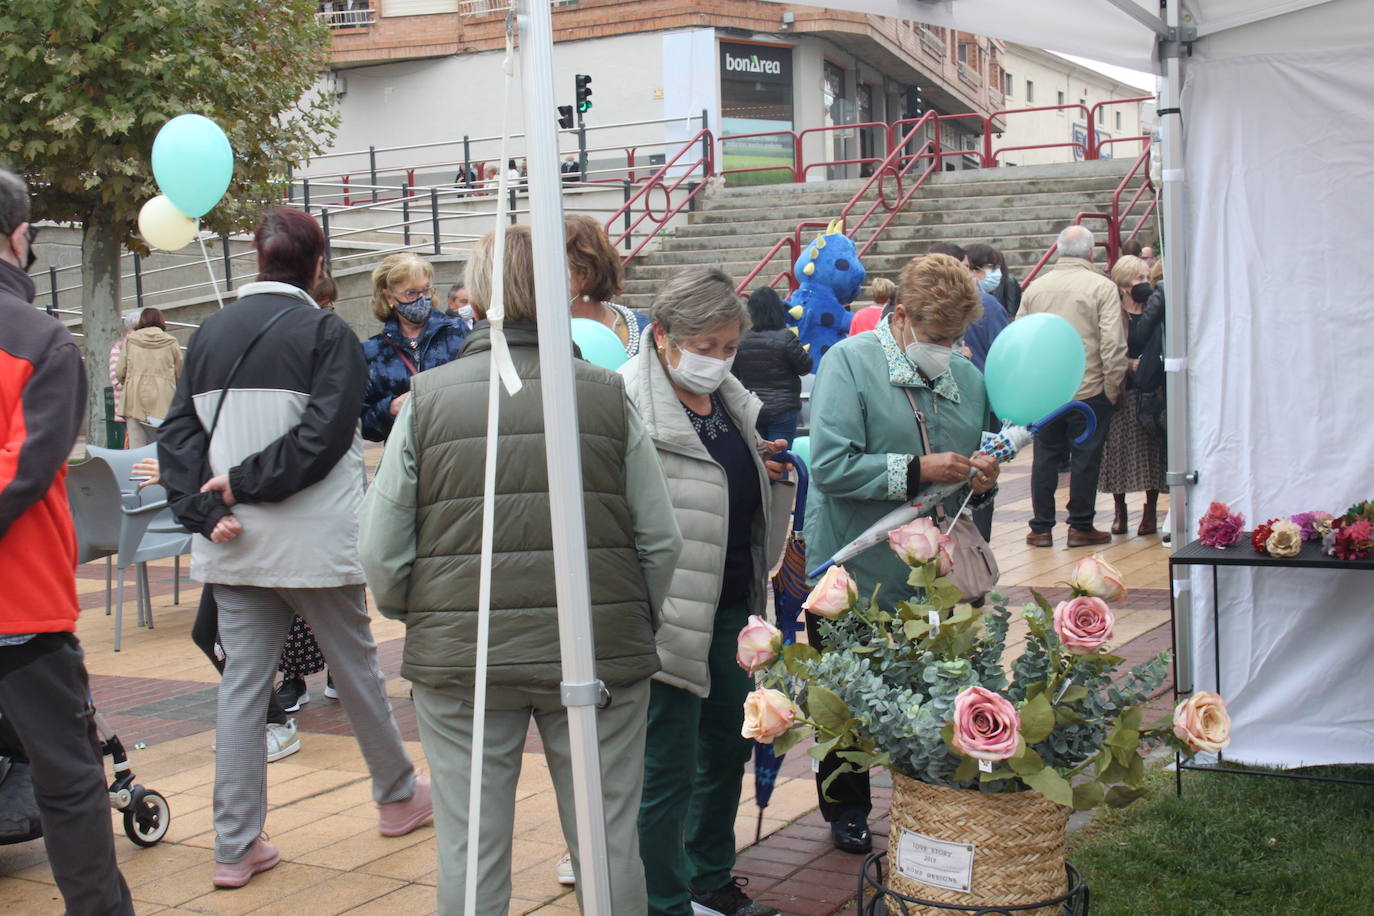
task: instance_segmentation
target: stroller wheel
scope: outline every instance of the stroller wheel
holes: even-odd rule
[[[159,792],[136,787],[131,805],[124,812],[124,828],[127,835],[132,842],[141,847],[151,847],[164,838],[169,827],[171,814],[169,804]]]

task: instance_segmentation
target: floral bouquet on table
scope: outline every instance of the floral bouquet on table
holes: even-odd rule
[[[782,646],[779,633],[757,618],[742,631],[738,661],[762,683],[746,700],[743,736],[775,744],[780,754],[810,733],[815,735],[814,758],[838,751],[844,772],[882,765],[921,783],[991,793],[1037,792],[1059,805],[1079,810],[1128,804],[1142,793],[1143,751],[1164,742],[1188,753],[1222,750],[1229,741],[1229,721],[1222,698],[1201,692],[1179,704],[1173,717],[1143,726],[1142,707],[1166,677],[1170,655],[1164,651],[1117,682],[1111,677],[1125,660],[1108,652],[1116,621],[1110,604],[1126,598],[1121,575],[1099,556],[1079,561],[1068,584],[1072,596],[1053,607],[1041,595],[1019,612],[1027,627],[1023,649],[1008,659],[1006,644],[1012,617],[1000,595],[990,596],[990,610],[971,607],[946,577],[952,566],[951,542],[924,516],[889,534],[889,544],[910,567],[911,596],[883,609],[875,594],[863,604],[856,584],[842,567],[831,567],[802,606],[820,618],[825,651],[801,644]]]

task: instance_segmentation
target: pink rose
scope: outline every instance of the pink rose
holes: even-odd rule
[[[1127,593],[1122,575],[1117,569],[1102,558],[1101,553],[1081,560],[1075,565],[1069,584],[1070,588],[1078,595],[1100,598],[1109,602],[1123,601]]]
[[[939,560],[939,575],[946,575],[952,567],[951,538],[942,534],[937,524],[929,516],[922,516],[888,534],[889,545],[902,560],[910,566],[915,567],[935,560]]]
[[[1219,502],[1211,502],[1204,517],[1207,518],[1226,519],[1231,513],[1227,504]]]
[[[756,740],[762,743],[770,743],[790,729],[798,712],[797,707],[786,694],[774,689],[760,689],[747,694],[744,705],[744,720],[741,733],[744,738]]]
[[[1224,699],[1215,693],[1199,691],[1177,705],[1173,719],[1173,733],[1193,751],[1216,753],[1227,747],[1230,741],[1230,719]]]
[[[802,606],[805,611],[825,618],[835,618],[840,616],[852,607],[857,600],[858,594],[857,586],[843,567],[837,565],[829,568],[811,592]]]
[[[737,644],[737,661],[740,667],[751,674],[765,667],[778,657],[782,641],[782,632],[758,615],[751,615],[746,626],[739,632]]]
[[[1245,517],[1241,514],[1228,514],[1224,516],[1218,516],[1212,511],[1217,507],[1226,508],[1224,504],[1213,503],[1206,514],[1200,519],[1198,531],[1200,541],[1205,545],[1217,547],[1231,547],[1240,540]]]
[[[1097,597],[1078,597],[1059,604],[1053,613],[1053,628],[1068,651],[1074,654],[1089,654],[1099,649],[1114,636],[1115,615],[1105,601]]]
[[[977,760],[998,761],[1011,757],[1016,752],[1021,724],[1019,716],[1011,702],[1003,696],[979,686],[973,686],[964,690],[955,698],[952,743],[956,750]]]

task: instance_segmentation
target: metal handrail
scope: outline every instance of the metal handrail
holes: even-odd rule
[[[1149,166],[1152,150],[1148,144],[1113,194],[1112,209],[1113,232],[1116,238],[1116,248],[1111,253],[1113,262],[1122,242],[1121,234],[1124,224],[1147,189],[1151,192],[1151,198],[1132,231],[1126,236],[1126,240],[1135,238],[1158,206],[1159,195],[1150,175]],[[1132,178],[1143,169],[1145,179],[1123,212],[1120,201]]]
[[[662,227],[700,194],[707,181],[716,174],[714,163],[714,139],[710,129],[702,129],[684,144],[680,150],[668,161],[606,221],[605,228],[615,247],[632,236],[633,231],[648,218],[658,225],[621,260],[624,265],[637,256]],[[673,192],[692,177],[699,167],[703,170],[700,181],[676,207],[665,208],[662,218],[655,216],[647,196],[657,187],[664,191],[666,204],[671,205]],[[635,203],[640,203],[642,212],[638,218],[630,220],[619,234],[613,235],[617,219],[632,213]],[[680,165],[679,160],[690,151],[694,151],[700,145],[701,155],[690,163]],[[674,169],[683,171],[670,185],[664,178]]]

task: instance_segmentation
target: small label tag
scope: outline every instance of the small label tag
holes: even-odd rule
[[[1057,705],[1061,700],[1073,682],[1073,676],[1065,679],[1052,702],[1052,705]]]
[[[933,609],[928,612],[928,621],[931,628],[931,636],[938,635],[940,630],[940,616],[938,610]]]
[[[904,830],[899,830],[898,854],[895,868],[909,879],[929,885],[965,893],[971,892],[971,876],[975,849],[974,845],[951,842]]]
[[[991,761],[983,760],[978,760],[978,770],[983,773],[991,773],[993,770],[993,765]]]

